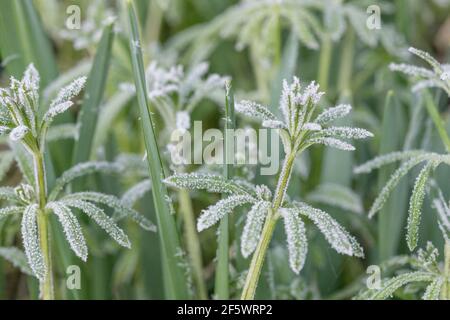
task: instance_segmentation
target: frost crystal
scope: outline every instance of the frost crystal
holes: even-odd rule
[[[96,206],[86,201],[78,200],[69,200],[61,202],[66,206],[73,207],[79,209],[88,215],[92,219],[113,239],[119,244],[129,249],[131,246],[130,242],[123,230],[118,227],[113,219],[106,215],[104,211]]]
[[[248,211],[246,222],[242,233],[241,240],[241,251],[242,255],[246,258],[255,250],[259,241],[265,218],[270,207],[272,203],[265,201],[261,201],[254,204],[249,212]]]
[[[233,195],[219,201],[216,204],[209,207],[205,210],[203,210],[201,215],[198,219],[197,224],[197,230],[201,231],[210,227],[215,224],[227,214],[231,213],[235,207],[248,203],[252,203],[254,200],[253,198],[246,195]]]
[[[327,146],[335,148],[346,151],[354,151],[355,147],[345,142],[338,139],[326,137],[322,138],[318,138],[311,141],[318,144],[323,144]]]
[[[450,70],[449,65],[440,63],[428,53],[414,48],[409,48],[409,52],[410,52],[419,57],[429,64],[432,68],[432,70],[407,64],[390,64],[390,70],[401,72],[407,75],[415,77],[420,80],[413,86],[412,90],[415,91],[430,87],[435,87],[442,88],[450,97],[450,76],[449,78]]]
[[[20,125],[12,130],[9,135],[11,140],[14,141],[18,141],[24,138],[26,134],[29,130],[28,127],[24,126],[25,125]]]
[[[86,82],[87,77],[81,77],[76,79],[71,83],[65,87],[60,90],[56,98],[52,102],[50,106],[50,108],[52,108],[58,105],[66,102],[77,96],[80,93],[84,86]]]
[[[51,122],[56,115],[63,113],[73,106],[73,102],[71,101],[66,101],[52,106],[46,113],[44,116],[45,121],[50,122]]]
[[[205,190],[209,192],[216,193],[226,193],[231,194],[235,193],[241,195],[248,195],[248,192],[239,185],[232,181],[227,180],[221,176],[208,174],[189,173],[180,173],[167,178],[163,181],[167,184],[173,187],[189,189],[201,190]]]
[[[53,211],[57,215],[62,226],[67,240],[69,243],[71,248],[75,253],[79,257],[84,261],[87,261],[88,251],[87,246],[79,223],[76,218],[68,207],[61,202],[51,202],[47,204],[47,208]]]
[[[176,128],[182,132],[184,132],[190,128],[190,116],[188,112],[184,111],[181,111],[176,113]]]
[[[21,227],[21,231],[23,239],[23,243],[28,262],[36,277],[41,281],[45,278],[47,271],[44,261],[39,242],[39,238],[37,224],[36,220],[38,212],[38,204],[34,204],[27,207],[24,211],[22,219]]]
[[[330,108],[321,113],[316,119],[315,122],[320,124],[322,125],[327,124],[337,119],[347,116],[350,112],[352,108],[351,106],[346,104],[342,104],[335,107]]]
[[[307,205],[303,203],[295,202],[294,205],[299,214],[304,215],[310,219],[319,229],[333,248],[339,253],[354,256],[362,257],[364,256],[362,248],[352,236],[330,216],[325,212]]]
[[[308,248],[308,244],[306,234],[306,230],[303,222],[295,210],[282,208],[280,212],[284,220],[285,232],[286,232],[288,247],[290,267],[297,274],[300,272],[304,265],[306,258]]]

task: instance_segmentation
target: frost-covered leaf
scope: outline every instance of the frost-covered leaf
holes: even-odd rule
[[[262,228],[269,209],[271,205],[271,203],[267,201],[259,201],[253,205],[249,212],[248,211],[246,222],[242,232],[241,241],[241,251],[242,255],[246,258],[255,250],[261,235]]]
[[[0,210],[0,220],[1,220],[11,215],[15,214],[19,214],[23,212],[24,211],[24,207],[16,206],[12,206],[8,207],[2,208]]]
[[[215,204],[208,207],[207,209],[203,210],[201,215],[197,221],[197,230],[201,231],[210,227],[215,224],[227,214],[231,213],[235,207],[248,203],[252,203],[256,200],[254,198],[247,195],[232,195],[220,200]]]
[[[17,248],[13,247],[0,247],[0,257],[2,257],[11,263],[15,267],[19,268],[22,272],[28,275],[33,275],[33,271],[30,268],[28,264],[26,255],[22,251]]]
[[[88,251],[84,236],[80,225],[78,221],[68,206],[65,205],[64,202],[51,202],[47,204],[47,208],[53,211],[57,215],[60,222],[63,228],[66,238],[69,243],[71,248],[75,253],[79,257],[84,261],[87,261]]]
[[[86,82],[87,77],[81,77],[76,79],[68,85],[61,89],[57,95],[57,97],[51,102],[49,110],[57,106],[70,101],[71,99],[75,97],[80,93],[84,86]]]
[[[309,202],[313,202],[325,204],[347,210],[357,213],[362,213],[363,209],[362,202],[358,194],[357,194],[350,189],[342,185],[335,184],[331,183],[320,184],[315,190],[307,194],[306,198]]]
[[[125,218],[129,218],[137,223],[144,229],[150,231],[156,231],[156,226],[150,221],[138,212],[122,204],[121,200],[114,196],[96,192],[80,192],[76,193],[70,194],[61,199],[62,201],[71,200],[84,200],[90,202],[94,202],[102,204],[107,206],[117,211],[117,220]]]
[[[306,231],[304,223],[299,215],[297,210],[291,209],[287,209],[283,208],[279,210],[284,220],[284,225],[287,238],[288,249],[289,255],[289,260],[291,269],[297,274],[300,272],[304,265],[306,258],[308,247],[307,239],[306,235]]]
[[[438,71],[442,70],[440,63],[427,52],[411,47],[407,50],[410,52],[419,57],[428,63],[435,71]]]
[[[44,117],[44,121],[48,122],[46,123],[51,123],[56,116],[66,111],[71,107],[73,106],[73,102],[71,101],[67,101],[60,103],[49,108],[49,110],[45,113]]]
[[[300,214],[309,218],[318,228],[333,248],[339,253],[352,256],[363,257],[364,255],[362,247],[357,242],[343,227],[328,214],[321,210],[311,207],[304,203],[294,202],[294,207]]]
[[[17,141],[22,140],[29,131],[29,128],[24,125],[20,125],[16,127],[10,132],[9,136],[12,141]]]
[[[346,151],[354,151],[355,147],[352,145],[341,140],[335,138],[327,137],[322,137],[320,138],[316,138],[309,140],[310,144],[323,144],[326,146]]]
[[[39,280],[44,281],[47,271],[44,261],[44,258],[40,246],[37,223],[38,205],[34,204],[25,208],[22,219],[21,230],[25,252],[29,264],[34,274]]]
[[[390,194],[399,182],[401,178],[407,174],[413,167],[424,161],[423,157],[415,157],[405,162],[393,173],[388,181],[384,186],[379,194],[375,200],[369,212],[369,218],[373,217],[383,206],[386,202]]]
[[[334,121],[334,120],[347,116],[350,112],[352,108],[350,105],[346,104],[342,104],[335,107],[329,108],[324,111],[320,114],[318,116],[315,121],[317,123],[323,125],[327,124]]]
[[[64,189],[64,187],[75,179],[80,177],[86,175],[94,173],[116,173],[120,171],[121,167],[120,165],[116,163],[104,162],[100,161],[100,162],[93,161],[89,162],[80,163],[65,171],[55,182],[55,184],[49,196],[49,199],[52,200],[56,199],[57,195]]]
[[[415,272],[405,273],[388,280],[383,284],[382,289],[376,291],[371,297],[372,300],[381,300],[389,298],[401,287],[409,283],[414,282],[429,282],[434,280],[436,276],[434,274],[426,272],[417,271]]]
[[[443,236],[446,241],[450,241],[450,209],[448,205],[444,199],[442,192],[439,188],[438,190],[438,194],[439,196],[433,200],[433,206],[436,210],[438,212],[439,220],[439,226],[442,232]]]
[[[418,239],[418,234],[420,222],[422,206],[425,195],[425,190],[430,173],[436,165],[433,161],[429,161],[423,168],[417,177],[410,200],[408,216],[407,229],[407,236],[406,236],[409,249],[413,251],[417,245]]]
[[[373,134],[365,129],[349,127],[330,127],[320,131],[320,134],[322,134],[326,136],[339,138],[354,139],[363,139],[371,137],[373,137]]]
[[[235,104],[235,108],[236,112],[238,112],[247,116],[251,118],[256,119],[263,121],[278,121],[277,117],[271,112],[266,107],[254,102],[250,101],[243,100],[238,103]]]
[[[38,90],[39,90],[40,80],[40,76],[33,63],[30,63],[24,73],[22,80],[23,84],[26,89],[34,92]]]
[[[206,174],[190,173],[180,173],[169,177],[164,180],[165,183],[173,187],[198,190],[205,190],[209,192],[216,193],[224,193],[231,194],[248,195],[248,192],[244,190],[241,186],[234,182],[226,179],[224,177],[217,175]]]
[[[441,290],[445,281],[442,277],[438,277],[435,279],[428,285],[422,298],[424,300],[439,300],[440,296]]]
[[[66,200],[61,202],[66,206],[75,208],[79,209],[86,214],[92,219],[113,239],[119,244],[127,248],[131,247],[130,241],[124,231],[118,227],[114,220],[110,217],[100,208],[86,201],[80,200]]]
[[[6,200],[16,202],[20,201],[15,192],[14,188],[10,187],[0,187],[0,200]]]
[[[410,76],[418,76],[428,78],[430,78],[434,76],[433,72],[425,68],[419,67],[413,65],[405,64],[399,64],[391,63],[388,68],[392,71],[402,72],[403,73]]]
[[[394,162],[401,161],[413,158],[426,153],[420,150],[412,150],[410,151],[403,151],[388,153],[377,157],[355,168],[354,171],[355,174],[368,173],[383,166]]]

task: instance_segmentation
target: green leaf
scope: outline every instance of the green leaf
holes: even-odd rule
[[[215,294],[218,299],[229,299],[229,217],[225,216],[221,221],[218,230],[218,236],[217,261],[215,279]],[[230,82],[226,86],[225,106],[224,147],[225,145],[223,172],[223,178],[227,180],[231,179],[233,175],[233,165],[229,163],[229,159],[233,154],[233,150],[231,150],[232,143],[230,143],[230,137],[226,133],[228,129],[234,129],[236,120],[235,117],[235,111],[234,96]]]
[[[39,17],[31,0],[21,0],[17,1],[1,0],[0,3],[1,8],[0,15],[0,49],[3,59],[10,58],[9,62],[6,66],[8,73],[16,77],[21,77],[21,74],[29,63],[34,63],[39,72],[41,77],[42,85],[45,86],[57,76],[58,72],[56,63],[51,44],[44,30]]]
[[[73,158],[73,165],[90,160],[92,149],[92,143],[94,138],[99,110],[100,105],[104,93],[109,67],[111,55],[111,50],[114,37],[114,22],[110,22],[104,29],[92,66],[92,68],[88,78],[83,101],[78,119],[79,135],[74,147]]]
[[[391,152],[400,149],[404,146],[405,136],[405,115],[395,93],[390,90],[386,96],[382,122],[379,154],[383,155],[368,162],[365,167],[367,169],[384,166],[379,172],[378,177],[378,185],[379,191],[386,184],[390,176],[395,169],[396,164],[390,164],[394,161],[400,161],[407,160],[423,151],[409,151]],[[378,249],[380,261],[385,261],[395,255],[404,231],[405,217],[407,210],[408,182],[406,179],[400,182],[396,189],[392,191],[392,195],[378,214]],[[358,167],[363,169],[365,165]]]
[[[407,241],[410,251],[413,251],[417,245],[418,239],[420,221],[423,202],[425,195],[425,190],[430,173],[436,166],[436,162],[430,160],[423,168],[417,177],[410,200],[409,212],[407,226]]]
[[[164,274],[167,298],[178,299],[185,299],[189,297],[186,278],[185,280],[185,271],[182,267],[185,263],[179,253],[181,249],[180,244],[179,237],[171,211],[170,204],[166,201],[169,197],[166,187],[162,182],[165,176],[154,130],[153,121],[150,114],[148,101],[147,100],[146,83],[137,18],[133,6],[132,0],[128,0],[127,4],[130,32],[130,47],[136,90],[140,112],[140,119],[144,135],[150,177],[152,181],[152,191],[157,218],[158,228],[158,233],[160,237],[160,241]]]

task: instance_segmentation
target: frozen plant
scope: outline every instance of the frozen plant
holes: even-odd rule
[[[423,163],[423,165],[416,179],[409,203],[408,219],[407,224],[407,245],[412,252],[417,246],[422,209],[423,202],[426,194],[426,188],[430,178],[437,167],[441,164],[450,165],[450,155],[416,150],[409,151],[394,152],[379,156],[370,161],[355,168],[354,170],[355,174],[368,173],[385,165],[401,161],[403,162],[398,169],[393,173],[378,195],[369,211],[369,217],[373,217],[377,212],[381,210],[393,190],[404,176],[415,167]]]
[[[283,43],[283,31],[288,30],[293,34],[293,39],[297,40],[308,49],[317,50],[319,46],[319,39],[323,32],[323,28],[314,11],[319,7],[315,1],[303,0],[242,0],[211,21],[204,24],[192,27],[174,37],[169,44],[168,49],[183,52],[188,61],[194,64],[205,59],[215,50],[222,39],[233,39],[237,51],[248,49],[251,59],[252,66],[257,84],[257,96],[265,101],[269,99],[271,83],[281,63]]]
[[[101,0],[89,2],[86,10],[85,18],[81,21],[80,28],[73,28],[69,29],[65,27],[60,30],[58,34],[61,38],[72,42],[75,49],[78,50],[91,49],[97,45],[100,40],[102,32],[102,25],[109,22],[107,21],[114,18],[113,11],[108,6],[109,1]]]
[[[138,222],[144,229],[155,230],[154,225],[137,212],[122,204],[117,197],[97,192],[85,191],[65,194],[65,187],[78,177],[95,172],[118,172],[124,169],[118,165],[105,162],[89,162],[79,164],[66,171],[55,181],[52,190],[47,191],[45,152],[46,138],[51,124],[55,117],[72,107],[74,98],[80,93],[86,81],[86,77],[78,78],[61,90],[45,112],[40,113],[39,95],[40,75],[31,63],[26,70],[21,81],[11,77],[10,88],[0,88],[0,130],[2,134],[8,135],[13,148],[19,145],[25,148],[26,153],[20,154],[17,150],[17,160],[22,171],[25,181],[15,188],[0,187],[0,198],[10,205],[0,209],[0,219],[4,219],[12,215],[22,215],[21,230],[26,259],[33,275],[39,279],[42,299],[54,299],[49,220],[49,215],[53,214],[58,218],[70,247],[79,258],[86,262],[88,254],[86,242],[80,225],[72,209],[76,209],[84,213],[93,220],[120,245],[129,248],[130,243],[125,233],[117,224],[117,220],[127,216]],[[107,206],[118,212],[114,218],[109,217],[100,206]],[[32,174],[27,174],[26,167],[31,168]],[[21,257],[16,254],[8,256]]]
[[[184,132],[190,128],[191,122],[191,114],[203,99],[209,99],[218,102],[222,95],[222,91],[225,85],[227,78],[216,74],[208,74],[209,65],[205,62],[200,63],[192,67],[185,71],[182,65],[178,65],[168,68],[160,66],[155,62],[152,62],[146,70],[148,97],[163,119],[165,130],[171,134],[175,129]]]
[[[408,174],[408,172],[418,165],[423,164],[422,168],[416,179],[410,199],[409,206],[407,226],[407,245],[412,252],[417,246],[422,207],[426,191],[427,184],[433,173],[440,164],[450,165],[450,156],[448,153],[442,154],[417,150],[409,150],[389,153],[379,156],[353,169],[355,173],[369,173],[374,170],[386,165],[401,161],[402,163],[398,169],[393,173],[375,200],[369,212],[369,217],[371,217],[380,210],[386,202],[390,194],[399,182],[401,178]],[[407,65],[391,65],[391,69],[401,71],[410,75],[425,77],[428,79],[419,82],[415,87],[437,86],[443,88],[449,94],[449,84],[447,67],[441,65],[432,57],[427,53],[411,47],[410,51],[427,61],[433,67],[433,71],[424,68]],[[428,112],[436,127],[442,141],[448,152],[450,149],[450,140],[441,119],[438,111],[432,100],[426,95],[427,100],[426,103]]]
[[[436,87],[443,89],[450,97],[450,64],[441,64],[427,52],[411,47],[408,51],[424,60],[424,61],[428,63],[431,69],[403,63],[399,64],[391,63],[389,67],[393,71],[398,71],[414,78],[416,82],[412,89],[414,92],[425,88]]]
[[[379,289],[369,289],[363,290],[354,298],[368,300],[382,300],[390,298],[403,287],[404,292],[409,294],[420,295],[423,300],[430,300],[449,299],[449,286],[450,282],[449,275],[449,261],[445,261],[444,265],[438,261],[439,252],[431,242],[428,242],[425,249],[419,249],[417,254],[408,256],[396,257],[389,260],[387,264],[394,265],[396,270],[393,271],[398,274],[390,278],[383,279]]]
[[[314,82],[309,83],[306,87],[302,87],[298,78],[294,77],[292,83],[284,82],[279,107],[283,117],[279,119],[263,105],[249,101],[242,101],[236,105],[236,111],[245,115],[262,121],[263,127],[276,129],[281,137],[286,155],[279,176],[277,185],[273,193],[266,185],[255,186],[243,180],[227,180],[220,176],[199,174],[176,174],[166,179],[168,185],[179,188],[206,190],[210,192],[221,193],[229,195],[203,211],[197,222],[197,230],[201,231],[214,225],[238,206],[250,204],[251,208],[248,213],[241,240],[241,251],[244,257],[253,256],[241,298],[246,299],[253,299],[267,250],[276,224],[281,217],[284,221],[290,267],[295,273],[299,273],[304,264],[307,252],[307,242],[305,226],[303,219],[311,220],[325,237],[333,249],[342,254],[363,257],[363,250],[354,238],[327,213],[302,202],[287,200],[286,194],[295,159],[302,151],[315,144],[321,144],[347,151],[354,150],[353,146],[341,139],[361,139],[373,136],[369,131],[358,128],[331,126],[332,121],[350,114],[351,105],[341,105],[327,109],[317,115],[316,110],[320,99],[323,94]]]

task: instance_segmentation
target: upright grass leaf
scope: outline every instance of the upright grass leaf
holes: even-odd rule
[[[184,261],[180,255],[180,249],[179,237],[171,211],[170,205],[167,200],[169,197],[166,187],[162,182],[164,175],[162,163],[156,140],[153,123],[150,113],[147,99],[145,74],[144,70],[140,39],[138,27],[138,23],[134,9],[132,0],[127,0],[126,4],[128,13],[130,32],[130,48],[137,95],[141,118],[141,124],[143,130],[150,176],[152,181],[152,192],[156,212],[158,227],[158,232],[160,237],[163,266],[167,283],[165,283],[166,288],[167,298],[177,299],[184,299],[188,298],[188,290],[183,268]]]
[[[79,136],[74,146],[73,165],[89,160],[92,152],[92,144],[95,132],[99,109],[100,104],[102,99],[108,73],[110,61],[112,44],[114,37],[114,32],[113,30],[114,22],[112,21],[104,28],[103,33],[88,79],[85,91],[83,102],[78,120],[79,130]]]
[[[40,74],[43,87],[47,85],[57,76],[58,72],[56,62],[50,42],[45,33],[39,17],[31,0],[21,0],[17,1],[1,0],[0,3],[2,9],[0,11],[0,49],[3,59],[10,58],[9,62],[6,66],[8,73],[19,78],[29,63],[34,63]]]
[[[396,254],[402,236],[404,223],[407,210],[408,182],[404,178],[399,184],[383,208],[379,213],[378,224],[379,257],[380,261],[384,261],[392,257]],[[379,154],[383,155],[403,148],[405,129],[405,116],[398,101],[398,99],[394,92],[390,91],[386,95],[381,132]],[[397,164],[381,167],[379,172],[378,181],[378,185],[380,189],[385,185],[395,168]]]
[[[228,215],[220,222],[218,238],[217,261],[215,280],[215,295],[217,299],[229,299],[229,224],[230,216]],[[231,87],[231,85],[227,84],[225,106],[224,147],[225,145],[223,172],[223,177],[226,179],[230,179],[233,175],[233,164],[229,164],[230,157],[235,153],[231,148],[234,144],[230,143],[230,137],[227,133],[228,129],[235,129],[234,97]]]

